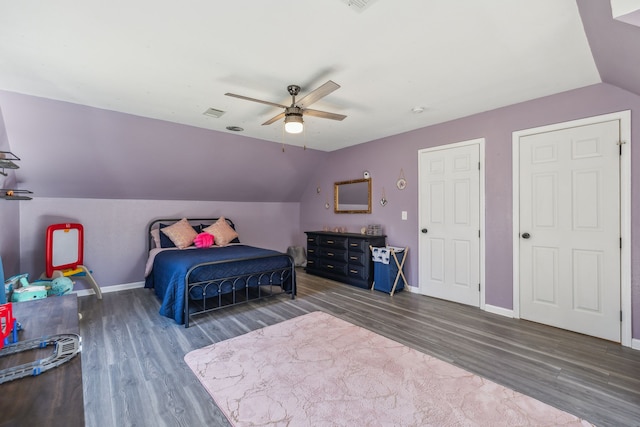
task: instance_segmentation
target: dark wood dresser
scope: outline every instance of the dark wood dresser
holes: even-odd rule
[[[341,233],[318,231],[307,231],[307,263],[306,270],[309,274],[313,274],[363,288],[371,288],[373,281],[373,263],[369,246],[382,247],[386,245],[386,236],[377,236],[352,233]]]
[[[0,385],[0,426],[85,426],[82,375],[81,354],[77,354],[73,359],[55,368],[36,376],[18,379]],[[13,304],[13,315],[22,325],[23,329],[19,334],[20,341],[63,333],[79,334],[77,294],[70,294],[59,297],[53,297]],[[51,355],[52,347],[36,349],[0,358],[0,370],[32,361]]]

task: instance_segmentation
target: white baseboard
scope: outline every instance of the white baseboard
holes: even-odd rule
[[[142,281],[140,282],[136,282],[125,284],[116,285],[103,287],[100,288],[102,293],[106,293],[115,292],[126,290],[139,288],[143,288],[145,283]],[[84,296],[95,295],[95,291],[92,289],[83,289],[81,290],[75,291],[72,293],[76,293],[78,297]]]
[[[636,350],[640,350],[640,339],[638,339],[632,338],[631,343],[631,348]]]
[[[495,314],[511,318],[515,317],[514,316],[513,310],[487,304],[485,304],[485,311]]]

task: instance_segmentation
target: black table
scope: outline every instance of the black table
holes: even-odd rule
[[[85,426],[82,375],[81,354],[77,354],[73,359],[53,369],[34,377],[25,377],[0,385],[0,426],[41,426],[54,425],[75,426]],[[13,304],[13,313],[16,320],[22,324],[23,329],[19,334],[20,341],[63,333],[79,334],[77,295],[71,294],[59,297],[51,297],[43,299]],[[50,346],[44,349],[38,349],[0,358],[0,369],[33,361],[50,355],[53,350]]]

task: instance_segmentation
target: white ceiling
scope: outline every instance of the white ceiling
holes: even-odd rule
[[[201,0],[182,2],[163,0],[107,1],[97,0],[0,0],[0,89],[76,103],[226,132],[226,126],[242,126],[245,136],[330,151],[484,111],[600,82],[575,0],[377,0],[359,12],[347,0],[249,0],[245,1]],[[224,96],[226,91],[287,105],[291,102],[285,86],[298,83],[302,96],[330,79],[343,86],[310,107],[349,116],[342,122],[305,116],[305,133],[296,136],[283,133],[282,120],[266,127],[260,124],[282,111],[269,106]],[[220,119],[202,115],[209,107],[227,111]],[[426,109],[418,115],[410,112],[416,105]]]

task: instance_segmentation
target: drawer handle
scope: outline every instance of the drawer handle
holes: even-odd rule
[[[335,242],[332,240],[327,240],[328,245],[329,244],[333,244]]]
[[[350,259],[353,260],[358,260],[358,257],[354,256],[351,256]]]
[[[350,270],[350,273],[356,274],[359,272],[356,270]]]
[[[331,252],[327,253],[327,256],[334,256],[334,253],[329,253]]]
[[[332,265],[327,265],[327,268],[332,269],[335,267]]]
[[[353,247],[357,247],[360,245],[357,243],[351,243],[350,246]]]

